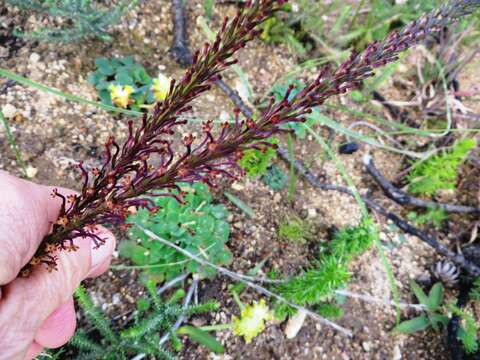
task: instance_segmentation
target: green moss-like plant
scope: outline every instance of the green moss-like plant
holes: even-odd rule
[[[466,353],[471,354],[478,352],[479,348],[478,341],[478,332],[480,328],[476,320],[473,315],[466,310],[461,309],[457,306],[449,304],[451,305],[449,307],[453,314],[459,316],[462,324],[459,328],[457,335],[458,339],[461,341]]]
[[[298,242],[305,243],[312,235],[312,229],[310,224],[304,220],[296,216],[295,216],[280,224],[278,230],[278,234],[280,238],[285,240]]]
[[[246,150],[241,158],[238,163],[242,169],[246,172],[247,176],[252,177],[256,177],[261,176],[266,174],[268,168],[271,164],[272,160],[276,158],[276,152],[272,147],[268,147],[262,150],[252,149]],[[274,139],[270,139],[270,143],[277,144],[278,140]]]
[[[469,153],[477,144],[475,139],[465,139],[457,141],[451,150],[445,151],[440,154],[433,156],[427,160],[418,164],[408,175],[409,187],[410,192],[418,194],[433,195],[439,190],[455,189],[458,175],[459,167],[463,162]]]

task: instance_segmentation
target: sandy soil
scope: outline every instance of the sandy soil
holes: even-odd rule
[[[319,192],[303,181],[298,182],[293,204],[288,201],[287,191],[273,192],[258,180],[246,178],[228,186],[230,191],[252,207],[257,215],[255,219],[248,218],[238,209],[228,204],[232,214],[232,235],[228,245],[236,258],[231,269],[245,273],[263,259],[267,259],[263,272],[276,269],[287,275],[298,273],[315,254],[318,244],[329,240],[328,229],[357,223],[361,214],[353,199],[336,193]],[[173,77],[179,77],[183,71],[168,55],[172,33],[169,0],[143,1],[138,8],[128,14],[114,30],[115,40],[113,44],[90,41],[77,45],[62,46],[11,39],[13,25],[23,24],[28,29],[44,21],[41,17],[28,17],[12,8],[0,7],[0,35],[9,40],[0,49],[0,66],[42,83],[92,100],[96,100],[96,92],[86,81],[87,75],[93,70],[95,58],[134,54],[136,59],[154,73],[161,71]],[[226,347],[226,354],[220,357],[187,341],[180,359],[353,359],[447,359],[442,337],[432,332],[411,336],[395,335],[390,331],[395,324],[395,310],[390,307],[379,306],[348,299],[344,307],[345,315],[337,323],[352,330],[355,336],[350,339],[309,319],[295,339],[287,340],[284,333],[285,323],[270,323],[267,330],[248,344],[228,331],[216,332]],[[36,182],[78,189],[79,174],[71,168],[79,159],[92,164],[100,162],[103,144],[111,133],[122,139],[126,132],[126,118],[112,115],[90,106],[81,105],[17,84],[0,94],[0,107],[8,104],[15,107],[17,114],[11,121],[11,127],[20,150]],[[248,73],[249,82],[257,98],[261,97],[276,80],[296,64],[286,47],[254,42],[241,53],[239,66]],[[88,282],[88,286],[98,304],[121,324],[122,314],[132,308],[142,291],[135,281],[136,271],[110,271],[102,277]],[[409,280],[428,273],[428,269],[435,259],[434,252],[417,239],[407,236],[407,241],[394,249],[383,248],[392,266],[402,300],[406,302],[414,301],[409,291]],[[391,298],[391,289],[377,250],[372,250],[356,260],[351,268],[354,278],[348,290],[381,298]],[[361,159],[364,154],[372,153],[380,169],[391,178],[403,168],[403,157],[367,146],[354,155],[340,157],[362,194],[376,187],[362,169]],[[228,279],[218,278],[201,284],[200,299],[214,299],[222,303],[218,313],[192,320],[207,323],[226,323],[239,311],[227,289]],[[344,184],[333,162],[327,159],[318,145],[309,137],[295,143],[295,155],[304,161],[327,182]],[[313,226],[315,235],[307,246],[278,239],[277,228],[283,217],[293,214],[306,218]],[[213,119],[228,116],[232,108],[229,100],[219,90],[215,90],[196,101],[191,115],[203,119]],[[6,142],[5,131],[0,129],[0,168],[15,174],[20,174],[18,165]],[[205,36],[197,22],[189,20],[190,41],[194,46],[205,41]],[[382,223],[382,240],[387,243],[400,235],[387,223]],[[196,0],[189,3],[189,19],[196,19],[203,13],[201,1]],[[222,15],[234,12],[234,7],[220,5],[211,27],[217,27]],[[346,126],[352,118],[342,113],[329,112],[330,116]],[[226,78],[230,86],[238,88],[239,81],[234,72],[228,71]],[[260,297],[255,292],[247,291],[241,297],[246,301]],[[348,98],[331,99],[352,107],[359,107]],[[345,138],[338,136],[333,144],[344,142]],[[218,193],[217,201],[227,203],[226,199]],[[116,258],[115,263],[125,263],[124,259]],[[380,193],[373,192],[374,197],[382,198]],[[190,131],[196,127],[192,125],[185,128]],[[413,313],[402,313],[406,318]]]

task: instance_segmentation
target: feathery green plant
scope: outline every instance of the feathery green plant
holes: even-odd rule
[[[480,301],[480,277],[479,277],[475,279],[469,293],[469,298],[476,301]]]
[[[157,295],[154,281],[150,281],[145,285],[148,292],[150,306],[146,307],[143,302],[142,308],[134,318],[134,323],[129,327],[119,332],[113,328],[106,316],[99,308],[95,307],[91,299],[83,287],[79,287],[74,294],[76,298],[88,319],[101,336],[100,342],[95,342],[84,329],[79,329],[68,343],[79,350],[76,360],[99,359],[107,360],[126,359],[140,353],[152,356],[156,359],[175,359],[173,353],[168,349],[159,346],[161,333],[170,333],[172,344],[181,344],[172,328],[176,320],[180,317],[209,312],[217,309],[218,304],[211,302],[185,307],[177,303],[186,293],[182,290],[177,291],[166,303]]]
[[[344,313],[343,309],[334,303],[326,302],[325,303],[321,303],[315,306],[315,311],[322,316],[329,319],[337,319],[342,317]]]
[[[433,156],[425,161],[415,166],[408,176],[409,188],[409,192],[430,195],[434,195],[438,190],[445,189],[455,189],[458,175],[459,167],[472,149],[476,147],[477,144],[475,139],[467,138],[456,142],[452,149]]]
[[[297,26],[299,22],[292,23],[288,20],[291,16],[292,8],[291,4],[287,4],[283,7],[282,12],[279,12],[268,19],[261,25],[261,30],[260,39],[268,43],[278,44],[281,43],[286,44],[292,51],[301,56],[305,55],[311,46],[303,41],[306,35],[306,33],[302,30],[301,26]]]
[[[31,39],[67,43],[78,41],[87,37],[95,37],[108,42],[113,41],[112,37],[108,33],[108,28],[118,22],[125,12],[137,4],[139,0],[122,0],[118,5],[108,8],[101,6],[90,0],[5,0],[10,4],[18,7],[22,9],[48,15],[52,18],[59,18],[66,21],[67,26],[62,26],[55,28],[44,28],[31,32],[24,32],[16,31],[16,34]]]
[[[431,225],[437,228],[441,228],[443,222],[448,218],[448,214],[442,209],[436,208],[428,208],[423,214],[419,214],[413,211],[408,214],[407,217],[410,220],[414,222],[418,225]]]
[[[335,298],[335,291],[345,286],[350,278],[350,274],[348,270],[348,264],[354,257],[359,255],[370,248],[379,236],[377,227],[371,218],[366,218],[357,226],[344,228],[340,230],[334,235],[334,239],[329,243],[325,250],[321,252],[320,257],[315,266],[308,269],[302,274],[292,278],[287,282],[276,287],[277,292],[288,300],[302,306],[324,305],[326,303],[330,303]],[[280,304],[276,310],[276,316],[282,318],[294,311],[287,305]]]
[[[458,339],[461,341],[463,346],[466,353],[471,354],[475,353],[479,350],[478,339],[478,332],[480,328],[476,320],[473,315],[466,310],[462,309],[457,306],[453,304],[449,304],[448,307],[453,314],[460,317],[461,321],[461,325],[459,328],[457,335]]]

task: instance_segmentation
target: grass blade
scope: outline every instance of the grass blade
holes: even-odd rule
[[[224,192],[224,194],[228,199],[230,201],[241,210],[245,213],[251,218],[255,218],[255,214],[252,208],[251,208],[244,202],[240,199],[234,195],[227,192]]]

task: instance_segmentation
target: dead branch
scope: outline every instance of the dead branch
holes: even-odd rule
[[[480,213],[480,208],[452,204],[440,203],[433,201],[425,200],[414,197],[399,189],[387,180],[376,167],[371,156],[367,155],[362,159],[367,170],[381,188],[386,196],[400,205],[405,206],[413,206],[423,208],[428,208],[441,209],[450,213],[473,213],[477,214]]]

